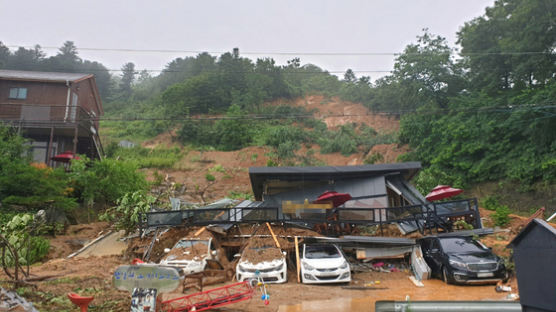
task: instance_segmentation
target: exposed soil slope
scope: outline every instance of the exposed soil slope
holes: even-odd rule
[[[185,193],[181,198],[193,202],[207,202],[228,196],[233,192],[237,194],[251,194],[251,187],[248,172],[248,167],[266,166],[269,159],[270,148],[252,146],[241,150],[228,152],[214,151],[191,151],[171,169],[160,170],[146,170],[151,179],[155,171],[164,176],[168,176],[169,181],[185,185]],[[287,105],[303,107],[308,111],[312,111],[317,118],[321,118],[331,130],[341,125],[351,123],[363,123],[374,129],[379,133],[392,133],[399,130],[399,120],[393,117],[374,114],[361,104],[343,101],[337,98],[326,98],[320,95],[313,95],[290,100],[277,100],[265,105]],[[319,163],[334,166],[363,164],[365,157],[375,154],[383,155],[376,163],[395,162],[400,155],[409,151],[406,146],[399,147],[395,144],[382,144],[372,148],[368,155],[360,153],[344,156],[338,153],[326,154],[320,154],[320,147],[315,145],[310,148],[316,152],[312,155]],[[176,136],[175,131],[161,134],[150,140],[143,142],[144,147],[153,148],[157,146],[169,147],[180,145],[172,139]],[[222,166],[222,170],[210,172],[216,177],[216,182],[207,182],[205,176],[209,169]],[[297,154],[302,155],[307,152],[307,147],[302,147]]]

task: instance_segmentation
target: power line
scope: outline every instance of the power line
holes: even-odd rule
[[[317,52],[273,51],[241,51],[241,55],[268,55],[291,56],[301,55],[302,56],[389,56],[410,55],[451,55],[456,54],[464,56],[481,55],[556,55],[556,53],[549,51],[508,51],[486,52],[459,52],[455,50],[450,50],[452,51],[439,53],[429,53],[425,52],[419,53],[389,52]],[[76,47],[76,50],[89,51],[140,53],[174,53],[197,54],[205,53],[212,54],[219,54],[230,53],[230,51],[206,51],[198,50],[164,49],[147,49],[125,48],[114,48]],[[19,48],[34,49],[36,46],[6,45],[10,48]],[[60,49],[60,47],[50,46],[38,46],[42,49]]]
[[[410,113],[422,115],[433,115],[464,112],[469,113],[511,113],[516,112],[525,108],[547,115],[553,115],[548,112],[536,110],[551,108],[556,108],[556,105],[549,105],[537,106],[534,104],[525,104],[521,105],[479,108],[442,109],[426,112],[420,112],[416,110],[382,111],[369,112],[364,114],[324,114],[320,115],[308,114],[291,114],[279,116],[272,114],[249,114],[242,116],[212,116],[204,117],[200,116],[188,117],[148,117],[106,118],[98,117],[90,119],[83,119],[83,120],[106,121],[195,121],[239,120],[269,120],[292,119],[301,119],[318,118],[322,119],[329,118],[362,117],[376,115],[393,116],[397,116]]]
[[[326,70],[320,71],[303,71],[301,68],[301,71],[294,71],[282,72],[286,75],[295,74],[338,74],[345,73],[345,70],[341,71],[330,71]],[[135,76],[139,74],[143,71],[150,72],[179,73],[184,72],[190,72],[187,70],[180,70],[158,69],[139,69],[134,72]],[[232,71],[210,70],[204,70],[200,73],[219,73],[223,72],[228,73],[259,73],[254,71]],[[81,71],[87,72],[122,72],[126,70],[121,69],[98,69],[87,69]],[[352,70],[352,72],[357,73],[389,73],[393,70]],[[74,72],[79,73],[80,71],[71,69],[63,68],[48,68],[48,71],[61,72]],[[29,67],[37,67],[37,69],[42,69],[42,64],[37,64],[35,65],[29,66],[24,70],[29,70]]]

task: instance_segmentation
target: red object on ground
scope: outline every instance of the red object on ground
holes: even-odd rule
[[[351,195],[347,193],[339,193],[335,191],[326,191],[317,198],[318,199],[313,202],[318,204],[321,203],[332,202],[334,207],[337,207],[352,199]]]
[[[160,305],[162,312],[202,311],[211,309],[251,299],[254,293],[254,289],[248,281],[237,283],[185,296],[164,301]]]
[[[69,162],[73,159],[79,159],[79,156],[72,154],[74,153],[70,151],[66,151],[51,158],[52,160],[62,162]]]
[[[146,263],[145,262],[138,258],[134,258],[131,263],[133,265],[142,264]]]
[[[93,296],[89,297],[83,297],[77,294],[73,293],[68,293],[67,295],[71,302],[76,305],[80,307],[81,312],[87,312],[89,303],[95,298]]]
[[[449,186],[445,185],[438,185],[428,194],[427,194],[425,198],[429,201],[433,201],[447,198],[452,197],[459,194],[463,192],[463,190],[461,189],[453,188]]]

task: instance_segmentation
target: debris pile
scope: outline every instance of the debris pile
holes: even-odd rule
[[[173,257],[177,258],[181,260],[192,260],[206,257],[208,248],[207,241],[200,241],[196,242],[192,242],[192,246],[182,247],[177,246],[171,249],[169,253],[167,253],[167,258]]]
[[[24,298],[20,297],[17,293],[13,292],[0,288],[0,312],[16,311],[21,312],[39,312],[33,307],[32,303],[27,302]]]
[[[259,237],[252,237],[246,245],[244,251],[242,255],[242,259],[251,263],[256,264],[268,261],[269,262],[284,257],[280,249],[276,247],[274,242],[272,239]]]

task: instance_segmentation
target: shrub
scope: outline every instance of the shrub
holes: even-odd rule
[[[510,221],[510,216],[509,218],[510,210],[507,205],[501,205],[496,208],[495,212],[491,215],[493,219],[496,226],[500,226],[502,227],[507,225]]]
[[[148,184],[143,173],[139,172],[137,164],[129,161],[120,161],[113,159],[105,159],[101,161],[97,160],[93,161],[84,158],[72,161],[72,170],[71,175],[73,183],[75,186],[75,194],[84,202],[90,204],[94,202],[101,203],[113,203],[126,194],[138,191],[146,191]]]
[[[206,173],[205,176],[206,181],[210,182],[214,182],[216,180],[215,176],[209,173]]]
[[[321,148],[321,153],[331,153],[340,152],[342,155],[347,156],[356,152],[358,143],[356,139],[356,135],[353,126],[349,125],[343,125],[338,131],[328,132],[328,136],[323,136],[319,141]]]
[[[298,148],[299,150],[299,145],[295,142],[289,141],[285,141],[278,145],[276,152],[278,158],[284,160],[295,158],[295,152]]]
[[[364,161],[365,164],[374,164],[379,161],[383,161],[384,159],[383,155],[379,153],[373,153],[373,154],[365,158]]]
[[[135,231],[140,223],[141,214],[150,211],[151,205],[157,200],[152,196],[148,195],[142,191],[137,191],[124,194],[121,198],[117,200],[117,206],[108,209],[100,216],[100,220],[105,221],[115,221],[115,227],[119,230],[124,230],[128,233]]]
[[[33,215],[29,214],[18,214],[13,216],[13,218],[1,228],[1,233],[9,242],[14,248],[18,255],[19,264],[24,265],[29,264],[29,265],[42,260],[48,253],[50,245],[49,241],[42,237],[36,235],[38,230],[34,221]],[[12,256],[10,253],[6,253],[4,259],[9,267],[15,264]]]
[[[48,207],[56,207],[68,211],[74,209],[77,205],[76,199],[67,197],[70,185],[68,177],[62,168],[53,169],[51,168],[41,168],[29,165],[23,162],[13,161],[4,164],[0,169],[0,199],[5,206],[22,206],[25,211],[36,211]]]
[[[482,205],[485,209],[495,211],[500,205],[497,198],[494,196],[488,196],[483,199]]]
[[[233,190],[228,192],[228,196],[230,199],[239,200],[254,200],[254,198],[253,194],[249,193],[244,193],[239,191],[235,191]]]
[[[308,140],[308,136],[303,129],[293,126],[278,126],[270,128],[263,143],[269,146],[277,148],[286,142],[292,142],[289,144],[297,144]]]

